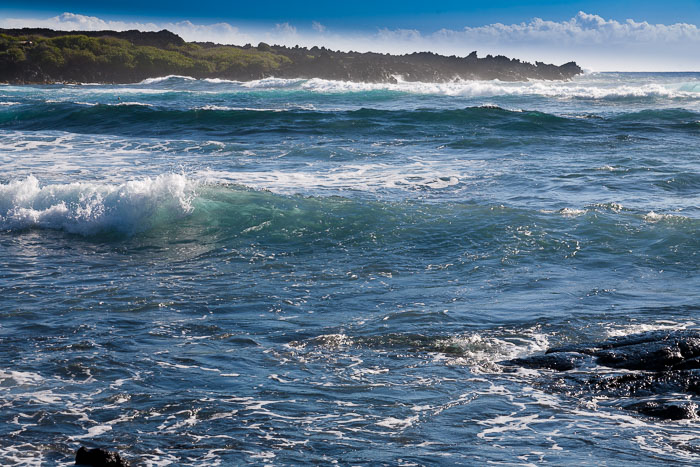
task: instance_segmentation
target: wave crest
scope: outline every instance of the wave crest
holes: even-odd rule
[[[140,85],[147,85],[176,80],[181,81],[197,81],[197,79],[193,77],[180,75],[167,75],[167,76],[148,78],[138,83]]]
[[[10,231],[34,228],[57,229],[86,236],[107,232],[118,232],[128,235],[147,230],[159,224],[183,217],[191,212],[195,185],[184,176],[175,173],[118,184],[80,183],[41,185],[36,177],[32,176],[5,184],[0,184],[0,230]]]
[[[373,92],[395,92],[411,94],[475,98],[506,96],[536,96],[559,99],[606,100],[632,100],[661,98],[670,99],[686,99],[695,100],[700,98],[700,85],[694,81],[681,81],[673,83],[603,82],[592,81],[586,77],[579,78],[572,81],[549,81],[505,82],[498,80],[456,80],[448,82],[423,82],[405,81],[401,79],[394,83],[376,83],[333,80],[318,78],[281,78],[271,77],[249,81],[240,81],[217,78],[196,79],[188,76],[171,75],[142,80],[136,86],[163,85],[185,85],[189,83],[206,87],[208,91],[216,93],[218,88],[223,87],[227,93],[237,89],[241,91],[291,91],[327,94],[339,94]]]

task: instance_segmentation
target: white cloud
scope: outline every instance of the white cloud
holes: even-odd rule
[[[298,33],[295,27],[290,25],[290,24],[286,22],[284,23],[275,25],[274,33],[283,36],[294,36]]]
[[[146,23],[115,21],[105,21],[100,18],[70,13],[64,13],[58,16],[45,19],[29,18],[10,18],[0,19],[0,26],[4,28],[20,28],[24,27],[49,28],[64,30],[115,30],[120,31],[132,29],[146,30],[150,31],[158,29],[157,25],[153,23]]]
[[[48,28],[69,31],[107,30],[124,31],[128,30],[155,31],[167,29],[179,35],[189,41],[207,41],[231,44],[244,44],[253,41],[254,37],[242,32],[239,28],[226,23],[218,23],[205,25],[195,24],[189,21],[155,23],[149,22],[145,23],[139,22],[105,20],[95,17],[69,13],[64,13],[58,16],[44,19],[29,18],[29,19],[14,18],[0,19],[0,28],[20,28],[24,27],[41,28]]]
[[[534,42],[539,41],[562,41],[568,44],[588,44],[592,42],[598,44],[626,44],[632,41],[651,43],[665,42],[670,43],[688,40],[695,41],[700,41],[700,30],[696,25],[681,23],[671,25],[657,24],[651,24],[647,22],[639,22],[629,19],[624,22],[619,22],[615,20],[607,20],[597,15],[579,12],[576,16],[567,21],[560,22],[548,21],[536,18],[527,23],[504,25],[499,23],[473,28],[466,27],[463,31],[443,31],[448,35],[462,35],[466,38],[473,39],[495,40],[500,43],[518,41]]]
[[[324,33],[325,32],[327,28],[322,24],[316,21],[313,21],[312,24],[312,29],[320,33]]]
[[[695,24],[681,23],[665,25],[631,20],[621,21],[603,18],[597,15],[581,12],[566,21],[551,21],[538,18],[515,24],[497,23],[454,30],[446,29],[428,32],[411,29],[381,29],[374,31],[333,31],[316,21],[312,22],[310,29],[300,29],[288,23],[281,23],[268,28],[232,25],[227,23],[195,24],[189,21],[152,23],[104,20],[100,18],[69,13],[45,19],[0,18],[0,27],[44,27],[65,30],[120,30],[137,29],[147,31],[168,29],[189,41],[209,41],[228,44],[256,44],[261,41],[273,44],[311,46],[325,46],[332,49],[400,53],[428,50],[445,54],[465,55],[477,49],[481,57],[486,54],[502,54],[530,61],[536,60],[557,63],[575,60],[585,68],[600,70],[700,70],[700,30]]]

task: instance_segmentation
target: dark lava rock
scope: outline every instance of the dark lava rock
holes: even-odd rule
[[[77,452],[76,455],[75,465],[80,465],[96,467],[128,467],[128,462],[122,458],[118,453],[109,451],[99,448],[91,449],[89,450],[84,447],[80,447]]]
[[[564,346],[547,349],[546,354],[567,353],[575,353],[596,356],[598,364],[613,368],[621,368],[633,370],[660,371],[675,369],[700,368],[700,361],[694,360],[700,356],[700,332],[694,331],[655,331],[610,339],[605,341]]]
[[[501,362],[502,365],[555,370],[563,373],[553,382],[551,376],[543,374],[542,386],[551,391],[563,392],[576,398],[603,397],[610,399],[613,405],[646,415],[668,420],[691,419],[698,418],[698,407],[700,392],[700,331],[659,331],[643,333],[595,342],[554,347],[543,354]],[[676,397],[675,402],[667,397]],[[681,398],[684,402],[677,402],[677,398]],[[569,370],[580,369],[574,373]]]
[[[680,420],[697,418],[698,414],[698,406],[694,403],[682,403],[662,401],[648,401],[639,403],[631,404],[625,408],[636,411],[642,414],[668,420]]]
[[[580,383],[584,392],[590,392],[611,397],[635,397],[685,393],[691,395],[697,395],[700,387],[700,373],[692,371],[669,371],[665,372],[633,372],[620,375],[605,376],[595,375]]]
[[[667,342],[652,342],[598,351],[594,354],[597,358],[597,362],[602,365],[614,368],[621,368],[633,370],[660,371],[669,370],[675,365],[682,363],[684,359],[679,347],[675,342]]]
[[[517,366],[535,369],[550,369],[558,371],[566,371],[571,370],[579,366],[584,361],[584,356],[574,353],[566,352],[568,353],[562,353],[546,355],[536,355],[524,358],[519,358],[503,362],[501,364],[512,366]]]

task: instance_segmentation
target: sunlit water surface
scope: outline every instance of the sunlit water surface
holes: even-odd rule
[[[170,77],[124,86],[90,85],[0,86],[0,464],[70,465],[79,446],[115,448],[128,459],[148,465],[326,464],[481,465],[488,463],[596,465],[694,463],[700,462],[700,427],[696,421],[663,422],[621,409],[609,400],[551,392],[546,371],[504,372],[498,361],[543,351],[549,346],[657,329],[696,328],[700,301],[700,74],[591,74],[566,82],[478,82],[378,85],[312,80],[267,80],[245,83]]]

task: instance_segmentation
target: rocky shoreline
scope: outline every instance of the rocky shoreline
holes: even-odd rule
[[[569,345],[550,348],[543,354],[501,362],[506,367],[554,370],[554,372],[543,372],[541,379],[542,387],[550,391],[582,399],[604,399],[611,406],[653,417],[668,420],[696,419],[700,417],[700,331],[655,331],[595,342]]]
[[[334,51],[321,47],[288,47],[261,43],[255,46],[249,44],[240,47],[210,43],[186,42],[177,35],[165,30],[158,32],[77,31],[73,32],[25,28],[21,29],[0,29],[0,81],[16,84],[79,83],[135,83],[153,77],[177,74],[200,78],[214,78],[247,81],[270,77],[287,78],[308,78],[377,83],[393,83],[399,80],[415,82],[449,82],[457,80],[494,80],[509,81],[546,80],[568,80],[583,72],[574,61],[559,66],[538,62],[534,64],[498,55],[479,58],[476,52],[460,57],[424,52],[401,55]]]

